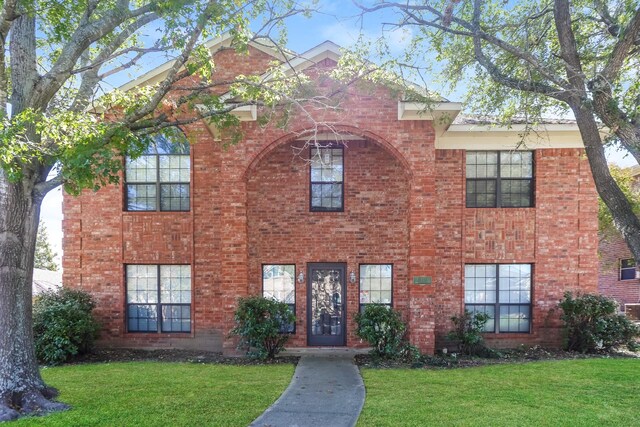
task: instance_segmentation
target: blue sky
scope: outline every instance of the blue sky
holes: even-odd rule
[[[310,19],[295,17],[288,21],[288,48],[298,53],[302,53],[327,40],[331,41],[343,47],[348,47],[355,43],[362,30],[368,39],[374,40],[382,36],[389,39],[396,52],[400,52],[407,45],[411,34],[406,31],[392,31],[388,28],[383,32],[383,23],[396,21],[396,17],[388,12],[360,19],[358,11],[349,0],[326,0],[320,2],[318,6],[319,11]],[[47,195],[43,203],[41,216],[48,229],[50,240],[55,251],[60,255],[62,254],[62,232],[61,228],[62,214],[61,210],[62,194],[61,189],[56,189]],[[144,68],[139,69],[127,76],[123,76],[113,81],[114,87],[125,83],[127,78],[134,78],[149,70],[153,66],[161,65],[165,59],[157,59]],[[614,162],[622,166],[630,166],[637,163],[631,157],[612,150],[609,154],[610,161]],[[464,93],[464,85],[460,85],[454,93],[448,93],[440,90],[440,94],[452,101],[461,101]],[[429,84],[435,84],[435,77]]]

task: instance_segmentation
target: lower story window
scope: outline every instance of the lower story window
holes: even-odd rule
[[[280,302],[286,303],[289,307],[291,312],[295,314],[295,265],[282,265],[264,264],[262,273],[263,279],[263,297],[270,298]],[[290,323],[282,323],[281,330],[282,333],[295,333],[295,322]]]
[[[466,264],[465,269],[465,309],[473,313],[481,312],[488,314],[490,318],[485,327],[485,332],[508,333],[529,333],[531,329],[531,264]]]
[[[132,332],[173,332],[188,333],[191,329],[191,267],[187,265],[126,265],[127,307],[127,331]]]
[[[391,308],[392,302],[392,286],[393,266],[390,264],[360,264],[360,281],[359,298],[361,309],[367,304],[384,304]]]
[[[635,261],[632,257],[631,259],[620,259],[620,280],[632,280],[636,278],[636,265]]]

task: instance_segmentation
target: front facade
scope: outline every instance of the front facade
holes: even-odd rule
[[[401,311],[409,326],[409,340],[427,353],[448,345],[445,334],[453,327],[449,318],[465,309],[488,312],[492,317],[485,336],[490,345],[508,347],[522,344],[560,345],[560,325],[557,304],[566,290],[595,292],[597,284],[597,198],[577,128],[570,124],[551,124],[526,141],[526,149],[516,150],[523,129],[492,128],[462,120],[444,126],[442,116],[455,117],[461,106],[444,101],[425,114],[422,106],[400,101],[383,87],[375,89],[351,89],[339,112],[323,111],[311,119],[297,117],[286,130],[259,126],[252,109],[241,110],[243,142],[224,149],[216,131],[202,122],[182,129],[196,143],[186,147],[161,141],[146,156],[127,162],[122,184],[64,199],[64,284],[90,291],[98,301],[97,313],[103,325],[101,343],[108,346],[193,348],[232,352],[236,342],[228,337],[238,297],[261,294],[289,303],[298,320],[288,327],[291,346],[365,346],[355,335],[354,315],[364,304],[383,303]],[[247,58],[223,50],[218,61],[231,73],[265,68],[274,57],[264,49],[252,47]],[[334,66],[338,54],[334,44],[326,43],[306,53],[299,65],[313,71]]]

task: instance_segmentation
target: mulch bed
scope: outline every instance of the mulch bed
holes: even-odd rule
[[[504,364],[523,363],[536,361],[569,360],[595,358],[640,358],[640,352],[631,352],[625,349],[607,353],[585,354],[554,349],[547,349],[537,346],[532,347],[498,351],[491,357],[475,357],[459,355],[446,355],[422,356],[418,361],[412,362],[393,360],[383,360],[368,354],[360,354],[355,356],[355,361],[358,366],[372,368],[409,368],[432,369],[449,369]]]
[[[100,363],[142,361],[173,362],[194,363],[224,364],[229,365],[255,365],[278,364],[297,364],[299,357],[295,356],[289,356],[277,357],[272,360],[263,361],[244,357],[233,357],[223,356],[222,353],[202,351],[170,349],[156,349],[150,350],[117,348],[119,349],[95,349],[90,353],[77,356],[68,364]]]

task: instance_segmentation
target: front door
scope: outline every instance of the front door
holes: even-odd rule
[[[346,296],[345,277],[346,265],[339,263],[316,263],[308,265],[307,277],[308,281],[308,296],[307,325],[308,345],[315,346],[345,346],[345,328],[346,324],[345,307]]]

